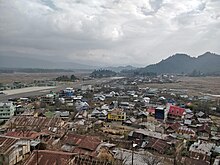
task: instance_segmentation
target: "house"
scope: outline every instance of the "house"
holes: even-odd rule
[[[164,140],[155,138],[150,138],[150,139],[147,144],[145,148],[150,149],[156,151],[161,154],[164,154],[166,150],[170,147],[168,143]]]
[[[83,92],[90,91],[94,90],[94,88],[92,88],[92,85],[86,84],[85,84],[81,86],[81,89]]]
[[[83,110],[88,110],[89,108],[89,104],[85,101],[76,101],[75,105],[76,107],[77,112],[78,111]]]
[[[64,130],[64,126],[66,122],[64,121],[60,118],[53,117],[51,118],[42,117],[24,116],[14,116],[14,117],[10,119],[10,120],[6,122],[5,127],[8,128],[21,128],[30,129],[34,131],[40,132],[41,131],[49,131],[52,133],[56,132],[57,133],[61,132]]]
[[[198,127],[197,131],[199,131],[197,133],[199,137],[199,139],[208,140],[209,140],[209,139],[211,135],[211,129],[207,123],[204,123],[202,126]]]
[[[173,133],[177,131],[181,126],[181,124],[177,122],[175,123],[174,123],[170,125],[167,126],[166,131],[169,133]]]
[[[68,119],[70,115],[70,112],[68,111],[55,111],[55,113],[57,117],[62,117],[60,118],[66,119],[64,118]]]
[[[100,110],[96,109],[94,109],[90,115],[92,117],[93,117],[103,120],[107,119],[108,112],[105,110],[98,109]]]
[[[130,109],[130,105],[129,102],[120,102],[119,107],[123,109]]]
[[[135,124],[136,120],[134,117],[130,117],[132,118],[129,118],[124,121],[123,120],[123,124],[131,126],[131,125]]]
[[[77,112],[77,114],[75,115],[75,119],[82,119],[87,118],[88,114],[88,112],[86,111],[81,111]]]
[[[196,132],[192,129],[187,127],[188,126],[183,126],[179,127],[176,131],[176,133],[182,137],[189,139],[194,138],[196,136]]]
[[[73,96],[75,91],[73,90],[74,89],[69,87],[63,90],[59,93],[59,97],[64,97],[64,98],[68,97],[72,97]]]
[[[99,137],[93,136],[88,136],[80,135],[72,133],[68,133],[62,138],[60,143],[62,144],[61,149],[63,151],[75,153],[85,155],[91,156],[92,157],[96,157],[98,154],[97,150],[99,145],[101,144],[101,139],[100,141]]]
[[[170,104],[168,114],[168,118],[176,120],[180,120],[184,117],[185,113],[185,109],[177,106],[171,105]]]
[[[155,114],[155,108],[151,107],[152,108],[147,109],[147,112],[150,114],[148,115],[154,116]]]
[[[194,115],[196,115],[196,117],[201,118],[202,118],[206,117],[205,113],[201,111],[200,111]]]
[[[55,104],[56,99],[57,97],[55,93],[52,93],[48,94],[46,96],[42,96],[41,98],[41,102],[45,104],[51,105]]]
[[[15,107],[15,111],[14,114],[17,115],[21,115],[26,109],[26,107],[22,105],[18,105]]]
[[[181,162],[182,164],[187,165],[210,165],[210,163],[206,161],[203,160],[190,158],[186,157],[182,157]]]
[[[107,120],[108,119],[110,121],[125,121],[126,119],[126,112],[122,109],[117,108],[115,109],[111,110],[113,111],[108,112]]]
[[[148,120],[147,119],[149,113],[144,111],[140,111],[137,115],[137,118],[140,118],[144,120]]]
[[[193,119],[194,115],[195,114],[188,114],[188,113],[183,117],[186,119]]]
[[[34,131],[32,131],[14,130],[15,131],[10,131],[5,134],[5,136],[19,138],[34,140],[39,138],[41,135],[42,134]]]
[[[155,119],[165,121],[167,119],[168,109],[164,106],[160,106],[156,108],[155,111]]]
[[[41,150],[34,150],[30,156],[24,164],[25,165],[36,165],[34,164],[43,165],[56,165],[54,164],[61,165],[66,165],[70,164],[71,159],[75,157],[73,156],[76,154],[70,153],[57,151]],[[71,163],[72,165],[76,165],[75,163],[73,164]]]
[[[194,142],[190,147],[189,150],[190,158],[202,160],[206,162],[210,162],[212,151],[215,147],[215,144],[214,143],[210,143],[202,141],[199,140],[198,142]]]
[[[192,124],[192,120],[186,119],[184,121],[185,126],[186,125],[191,125]]]
[[[148,97],[144,97],[142,101],[146,104],[144,105],[148,105],[150,102],[150,98]]]
[[[105,101],[106,97],[104,95],[100,94],[94,94],[93,100],[98,101]]]
[[[0,164],[5,165],[13,165],[17,164],[23,160],[27,155],[30,151],[30,140],[28,140],[17,138],[5,136],[0,135]]]
[[[212,123],[212,120],[209,118],[197,118],[198,122],[201,123]]]
[[[8,121],[14,114],[15,110],[15,107],[12,102],[8,102],[6,103],[0,102],[0,122]]]
[[[135,129],[135,130],[130,132],[128,135],[129,138],[132,139],[138,139],[142,140],[146,138],[154,138],[158,139],[167,140],[165,139],[169,136],[168,135],[157,132],[145,130],[146,129]]]

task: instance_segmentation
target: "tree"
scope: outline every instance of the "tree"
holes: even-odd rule
[[[70,79],[73,81],[79,80],[78,79],[75,75],[71,75]]]
[[[66,75],[63,75],[58,77],[54,80],[59,81],[74,81],[79,79],[74,75],[71,75],[70,77]]]
[[[98,78],[109,77],[115,76],[118,74],[116,72],[109,70],[105,70],[99,69],[101,70],[94,70],[91,74],[90,76],[94,78]]]

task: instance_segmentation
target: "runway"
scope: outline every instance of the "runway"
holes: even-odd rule
[[[59,91],[64,89],[68,87],[72,87],[73,89],[77,89],[81,88],[82,85],[86,84],[90,84],[92,85],[106,83],[114,79],[119,79],[122,77],[118,77],[114,78],[110,77],[111,78],[105,78],[89,80],[85,81],[77,82],[73,82],[61,84],[59,86],[47,87],[30,87],[18,89],[10,90],[1,91],[5,94],[0,94],[0,102],[6,102],[9,100],[7,99],[12,99],[26,97],[32,97],[41,96],[47,94],[51,91],[55,92],[59,92]]]

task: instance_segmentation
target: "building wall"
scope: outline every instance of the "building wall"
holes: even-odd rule
[[[126,114],[124,111],[123,113],[117,114],[112,113],[108,113],[108,117],[107,115],[108,120],[119,121],[125,121],[126,119]]]
[[[15,106],[11,103],[0,103],[0,121],[6,121],[10,119],[10,117],[14,115],[15,110]]]
[[[16,146],[10,153],[8,157],[8,161],[9,163],[7,164],[12,165],[13,165],[23,160],[24,156],[28,153],[30,152],[30,141],[28,140],[20,140],[14,145]]]
[[[165,111],[160,109],[155,109],[155,119],[159,119],[164,120],[165,118]]]

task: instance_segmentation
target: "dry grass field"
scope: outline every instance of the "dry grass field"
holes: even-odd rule
[[[20,73],[4,74],[0,74],[0,83],[11,83],[15,81],[17,81],[25,83],[29,83],[34,81],[35,80],[50,80],[55,78],[59,76],[65,75],[69,75],[69,76],[73,74],[78,77],[80,77],[89,73],[75,72],[58,72],[56,73]]]
[[[151,84],[144,84],[139,86],[142,87],[163,88],[164,88],[171,89],[169,88],[176,89],[187,89],[189,95],[201,95],[201,93],[207,93],[216,95],[220,95],[220,77],[179,77],[178,79],[178,83],[171,83],[159,84],[155,83]],[[0,83],[11,83],[15,81],[18,81],[26,83],[33,82],[33,80],[50,80],[62,75],[69,75],[73,74],[77,76],[77,77],[81,77],[87,75],[88,75],[88,73],[76,72],[78,73],[72,72],[68,72],[63,73],[24,73],[4,74],[0,74]]]
[[[188,94],[191,95],[201,95],[201,93],[207,93],[215,95],[220,95],[220,77],[179,77],[178,80],[180,82],[176,83],[157,84],[149,84],[141,85],[141,87],[145,87],[160,88],[164,88],[171,89],[169,88],[176,89],[184,89],[188,90]]]

